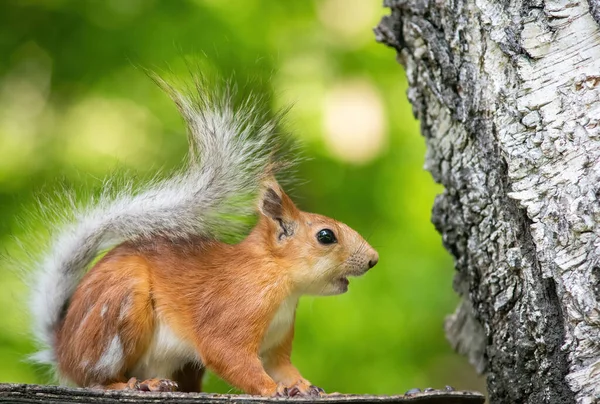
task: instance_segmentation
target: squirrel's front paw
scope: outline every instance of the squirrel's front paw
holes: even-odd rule
[[[325,395],[324,389],[313,385],[305,380],[301,380],[291,386],[287,386],[281,383],[278,384],[277,389],[275,396],[278,397],[305,397],[309,396],[314,397],[318,396]]]

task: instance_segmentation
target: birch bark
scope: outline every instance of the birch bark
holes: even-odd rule
[[[409,81],[408,96],[427,144],[426,167],[446,189],[435,201],[432,218],[443,239],[444,245],[455,258],[456,274],[454,287],[464,300],[446,322],[447,339],[481,372],[486,372],[491,403],[593,403],[600,399],[600,0],[385,0],[391,11],[375,30],[378,40],[396,49]]]

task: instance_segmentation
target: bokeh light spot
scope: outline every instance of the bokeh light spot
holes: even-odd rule
[[[344,161],[358,164],[367,162],[375,158],[382,150],[386,143],[387,132],[386,130],[384,106],[380,96],[372,84],[365,80],[342,82],[327,93],[325,98],[324,113],[324,139],[327,147],[331,154]]]
[[[79,160],[82,165],[90,164],[92,168],[106,166],[107,162],[114,158],[129,164],[143,163],[160,145],[150,140],[150,133],[152,129],[152,117],[144,107],[127,100],[106,99],[98,97],[83,100],[69,111],[64,122],[63,131],[65,135],[66,147],[65,160],[70,161]]]
[[[363,34],[369,30],[376,24],[378,17],[376,10],[370,2],[362,0],[326,0],[317,2],[317,15],[324,27],[334,33],[330,38],[335,38],[340,42],[349,47],[356,47],[363,44],[368,37]]]

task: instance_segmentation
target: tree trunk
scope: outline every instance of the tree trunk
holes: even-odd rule
[[[454,255],[457,272],[454,287],[464,300],[446,322],[447,338],[458,351],[466,355],[478,370],[487,373],[491,403],[591,403],[600,399],[600,139],[600,0],[547,1],[535,0],[385,0],[392,12],[376,29],[377,39],[396,49],[409,79],[408,97],[427,143],[426,167],[446,191],[435,200],[432,219],[443,238],[444,245]]]

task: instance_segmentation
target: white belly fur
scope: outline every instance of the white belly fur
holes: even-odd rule
[[[192,344],[176,335],[170,326],[159,319],[156,324],[153,337],[149,347],[132,370],[131,375],[141,380],[153,378],[171,378],[176,371],[188,362],[200,362],[200,358]],[[263,339],[260,349],[260,355],[280,344],[285,337],[293,324],[295,312],[299,297],[291,296],[282,303],[276,312]]]
[[[280,344],[285,337],[292,326],[293,325],[295,312],[299,297],[297,296],[291,296],[284,300],[276,312],[263,339],[260,350],[260,354],[264,353]]]
[[[171,327],[159,319],[155,327],[153,337],[150,345],[142,357],[134,367],[131,375],[141,380],[152,378],[172,378],[173,374],[188,362],[199,362],[199,358],[192,344],[188,341],[184,340],[175,334]]]

